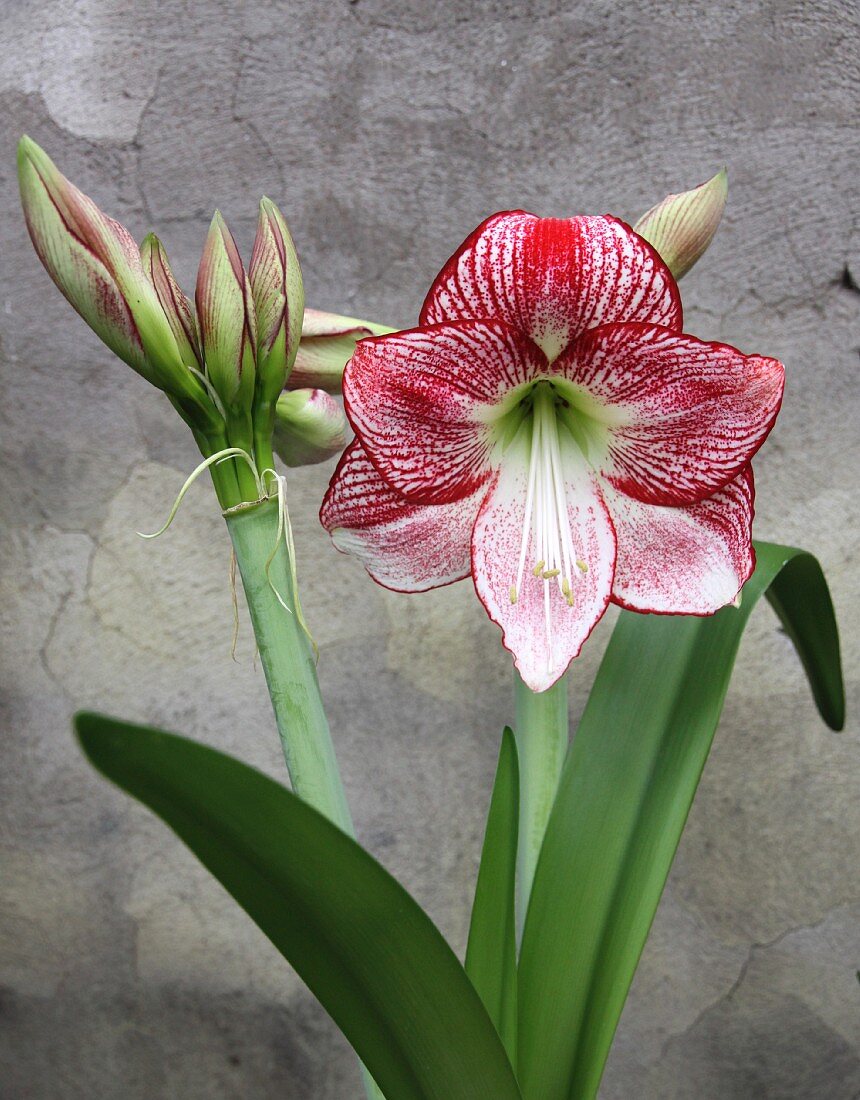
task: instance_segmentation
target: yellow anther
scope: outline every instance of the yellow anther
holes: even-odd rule
[[[556,577],[561,574],[559,569],[553,569],[551,570],[544,570],[541,575],[544,580],[547,580]]]
[[[576,559],[576,564],[580,571],[584,573],[588,572],[588,564],[584,560],[580,559]]]
[[[540,576],[546,564],[544,560],[539,560],[532,571],[533,576],[537,578]]]
[[[514,605],[517,601],[518,596],[517,593],[517,589],[515,585],[511,585],[509,589],[509,595],[510,603]]]
[[[572,594],[568,593],[566,599],[568,606],[572,608],[574,605],[574,598]]]
[[[565,577],[562,582],[561,589],[563,595],[570,601],[571,595],[571,590],[569,578]]]

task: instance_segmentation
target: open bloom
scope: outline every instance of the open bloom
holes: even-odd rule
[[[611,600],[637,611],[708,614],[733,601],[754,567],[750,535],[754,488],[749,462],[773,425],[782,397],[783,369],[779,362],[685,335],[676,281],[653,247],[623,223],[609,216],[545,220],[521,211],[489,217],[460,247],[430,287],[417,329],[360,341],[344,373],[344,398],[356,438],[343,456],[322,506],[321,519],[339,549],[356,554],[376,581],[395,590],[420,591],[472,575],[478,596],[502,632],[524,681],[536,692],[552,686],[578,652]]]

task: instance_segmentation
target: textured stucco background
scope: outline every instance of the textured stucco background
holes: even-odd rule
[[[153,545],[133,534],[160,521],[197,452],[167,403],[107,352],[50,285],[23,232],[14,177],[14,142],[24,130],[45,146],[66,173],[137,235],[156,228],[188,288],[213,207],[221,207],[249,256],[257,196],[268,192],[286,211],[301,251],[310,304],[402,325],[412,322],[431,276],[467,232],[492,210],[519,205],[546,214],[611,211],[631,219],[669,191],[693,185],[728,163],[731,204],[714,247],[683,285],[688,331],[782,358],[789,368],[785,411],[758,462],[757,535],[809,547],[822,558],[837,602],[855,716],[859,604],[855,578],[860,248],[858,225],[858,24],[853,2],[491,2],[124,2],[120,0],[2,0],[0,211],[2,218],[3,675],[0,1092],[5,1098],[353,1098],[360,1093],[354,1061],[337,1030],[264,938],[159,822],[93,775],[71,741],[69,715],[84,705],[163,725],[209,741],[281,776],[278,745],[246,621],[233,663],[227,539],[210,490],[201,481],[169,534]],[[790,644],[765,605],[752,618],[715,745],[608,1065],[603,1100],[847,1100],[860,1095],[860,813],[857,720],[838,736],[820,724]],[[499,731],[511,714],[508,660],[466,583],[416,598],[386,594],[329,546],[314,517],[331,467],[294,474],[290,488],[306,610],[321,648],[320,674],[360,835],[462,949]],[[572,676],[572,711],[577,714],[612,624],[608,617]]]

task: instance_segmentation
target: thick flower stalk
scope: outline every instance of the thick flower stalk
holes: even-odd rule
[[[783,391],[783,367],[778,361],[684,334],[680,298],[673,274],[652,246],[623,222],[609,216],[545,219],[519,211],[493,215],[468,237],[433,282],[416,329],[361,341],[346,368],[343,385],[346,411],[357,437],[341,459],[320,514],[338,549],[356,554],[380,585],[416,592],[472,576],[479,599],[498,626],[526,685],[540,693],[560,678],[611,601],[642,612],[709,614],[734,600],[752,571],[753,480],[750,461],[774,424]]]

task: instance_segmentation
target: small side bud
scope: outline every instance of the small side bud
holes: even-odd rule
[[[726,169],[721,169],[715,176],[692,190],[676,194],[671,194],[644,214],[634,226],[634,230],[654,247],[666,263],[675,278],[679,279],[689,271],[709,246],[715,234],[726,205],[728,189]]]
[[[257,318],[257,386],[259,402],[266,404],[276,401],[284,386],[295,359],[300,339],[304,306],[304,293],[301,271],[294,243],[285,220],[275,204],[265,196],[261,201],[257,231],[249,271],[249,279]]]
[[[152,284],[172,332],[182,359],[187,366],[202,370],[203,364],[197,327],[192,304],[179,286],[171,270],[165,250],[160,240],[150,232],[142,243],[140,252],[144,271]]]
[[[198,385],[185,369],[170,327],[153,288],[145,275],[136,243],[124,227],[103,213],[95,203],[62,175],[44,151],[28,137],[22,137],[18,147],[18,173],[22,203],[28,230],[37,255],[63,295],[110,349],[149,382],[177,397],[198,396]]]
[[[199,268],[195,295],[202,352],[209,380],[226,408],[250,416],[255,382],[255,351],[256,341],[255,314],[248,280],[234,238],[220,214],[216,211],[210,227]]]
[[[338,402],[324,391],[317,389],[304,389],[286,392],[278,399],[273,441],[275,451],[286,465],[294,467],[322,462],[342,451],[346,445],[349,431],[346,418]]]
[[[353,318],[310,309],[305,309],[300,341],[293,369],[288,381],[290,388],[318,388],[330,393],[341,393],[344,367],[352,355],[359,340],[369,336],[382,335],[396,331],[390,327]]]

